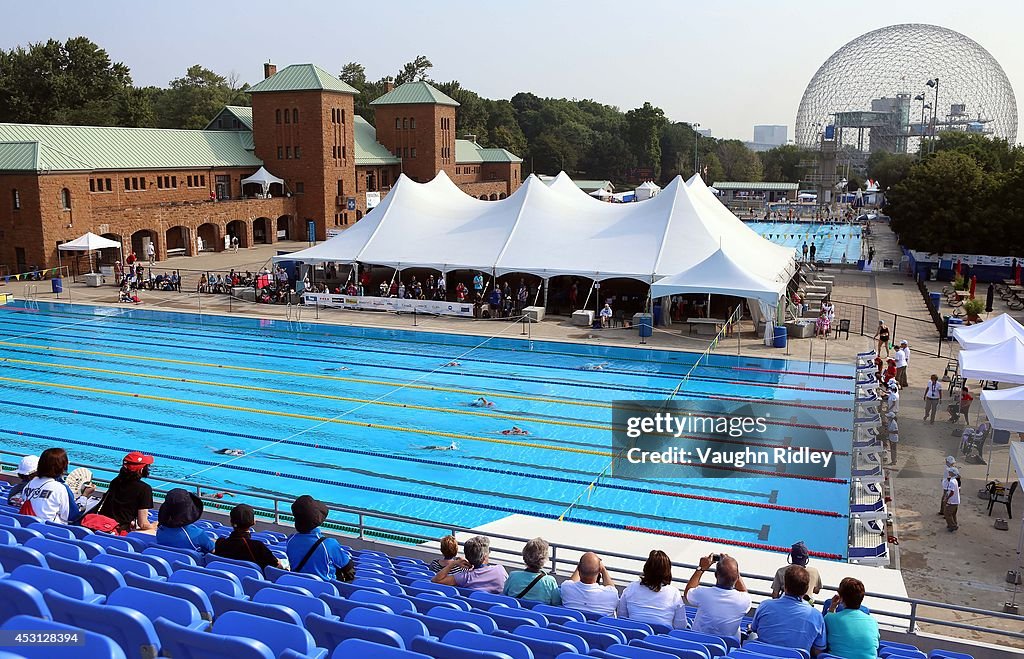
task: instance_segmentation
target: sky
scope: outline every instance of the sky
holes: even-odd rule
[[[0,47],[6,49],[48,39],[85,35],[130,67],[136,85],[165,85],[195,63],[253,84],[262,78],[262,62],[271,61],[278,65],[312,62],[336,74],[346,62],[361,62],[372,80],[395,73],[406,62],[423,53],[434,63],[430,76],[438,81],[459,80],[464,87],[489,98],[508,98],[523,90],[543,96],[591,99],[629,110],[648,101],[662,108],[671,120],[699,123],[718,137],[752,140],[753,124],[788,124],[790,140],[801,93],[821,63],[845,43],[870,30],[897,23],[931,23],[959,31],[981,44],[1001,63],[1017,94],[1024,88],[1024,43],[1018,33],[1024,21],[1024,1],[990,0],[978,4],[940,0],[863,0],[854,4],[797,0],[692,2],[688,0],[646,0],[642,2],[527,0],[500,3],[483,0],[389,0],[385,2],[327,0],[126,2],[115,0],[101,3],[37,0],[11,4],[0,27]]]

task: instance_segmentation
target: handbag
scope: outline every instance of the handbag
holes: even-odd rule
[[[80,525],[95,531],[119,535],[125,535],[128,533],[120,529],[118,521],[110,517],[94,513],[91,513],[84,516],[80,522]]]

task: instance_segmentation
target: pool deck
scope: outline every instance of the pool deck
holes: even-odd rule
[[[933,425],[922,424],[923,400],[918,393],[931,373],[942,374],[948,357],[945,350],[941,358],[913,352],[908,374],[911,386],[901,398],[901,438],[898,463],[889,470],[894,491],[894,533],[900,542],[898,571],[816,562],[825,581],[835,583],[843,576],[857,574],[871,591],[895,594],[908,593],[910,597],[1000,612],[1013,587],[1005,581],[1006,572],[1018,565],[1017,546],[1022,520],[1009,519],[1009,531],[994,530],[993,523],[999,514],[987,517],[987,503],[974,495],[990,479],[1004,479],[1008,469],[1008,446],[995,446],[990,466],[960,463],[964,496],[959,516],[960,531],[949,534],[937,512],[944,456],[956,454],[962,422],[955,427],[940,419]],[[641,345],[635,330],[593,330],[572,326],[565,317],[554,317],[530,326],[499,321],[423,317],[352,311],[303,309],[300,321],[518,338],[525,329],[533,339],[628,347]],[[576,544],[640,554],[655,546],[666,548],[676,561],[690,562],[715,548],[695,541],[645,537],[633,533],[580,528],[563,523],[530,520],[530,524],[512,517],[484,527],[517,535],[558,537]],[[922,320],[930,318],[916,285],[906,276],[889,270],[870,273],[837,270],[833,298],[886,310]],[[715,354],[742,354],[755,357],[851,363],[857,352],[873,347],[869,339],[851,334],[850,340],[794,339],[785,350],[766,347],[748,328],[741,336],[719,342]],[[286,307],[231,301],[225,296],[179,293],[143,292],[143,309],[247,316],[288,320]],[[227,253],[178,258],[159,264],[156,270],[180,268],[195,270],[262,267],[277,251],[302,249],[307,243],[281,243]],[[659,328],[644,344],[657,349],[703,351],[708,345],[707,337],[690,337],[675,330]],[[1000,620],[964,613],[932,609],[919,611],[919,615],[1021,631],[1021,620]],[[82,284],[68,284],[72,302],[115,306],[115,287],[87,288]],[[896,341],[904,338],[934,354],[939,336],[922,321],[911,328],[897,330]],[[731,550],[749,572],[772,573],[778,557],[748,550]],[[886,258],[900,259],[893,234],[877,224],[870,239],[875,247],[877,264]],[[0,286],[0,294],[11,293],[23,300],[32,285],[37,286],[39,300],[53,300],[48,283],[13,282]],[[955,636],[1023,648],[1024,642],[960,629]],[[958,351],[954,342],[946,348],[954,358]],[[998,299],[994,314],[1006,311]],[[552,525],[559,524],[568,531],[566,535]],[[1024,589],[1016,600],[1024,605]],[[813,550],[813,538],[804,539]],[[937,630],[925,623],[922,630]]]

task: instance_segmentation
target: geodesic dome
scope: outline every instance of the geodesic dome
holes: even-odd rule
[[[831,123],[833,113],[871,110],[871,100],[906,93],[913,97],[924,91],[927,103],[935,104],[934,91],[925,84],[928,79],[939,78],[937,116],[940,124],[952,104],[965,104],[968,115],[989,120],[984,126],[985,132],[1016,143],[1017,109],[1014,93],[1005,72],[988,51],[971,39],[957,32],[937,26],[920,24],[899,24],[871,31],[847,43],[828,58],[814,75],[805,90],[798,109],[795,130],[796,143],[805,146],[815,146],[822,128]],[[919,123],[921,108],[919,100],[910,105],[910,122]]]

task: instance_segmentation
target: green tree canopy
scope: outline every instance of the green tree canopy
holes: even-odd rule
[[[759,154],[763,167],[763,176],[765,181],[798,183],[804,169],[800,166],[801,161],[811,160],[814,156],[808,150],[793,144],[786,144],[771,149]]]
[[[226,78],[197,64],[189,67],[185,75],[170,82],[170,88],[157,94],[154,98],[157,127],[197,129],[204,128],[217,113],[226,105],[250,105],[249,97],[245,92],[249,85],[238,86],[237,81]]]

